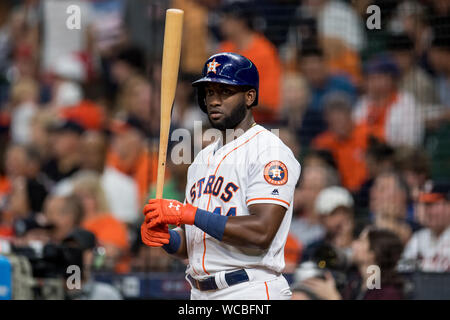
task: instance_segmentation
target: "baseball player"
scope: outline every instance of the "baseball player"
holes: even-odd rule
[[[221,138],[205,148],[198,154],[189,168],[184,203],[166,199],[151,199],[144,209],[145,220],[141,228],[142,241],[149,246],[161,247],[171,254],[189,261],[185,277],[191,285],[191,299],[290,299],[291,293],[288,283],[281,273],[284,267],[284,248],[291,221],[294,190],[300,175],[301,167],[291,151],[277,136],[253,121],[252,108],[258,104],[258,92],[259,76],[256,66],[248,59],[235,53],[220,53],[210,57],[204,66],[203,77],[192,84],[197,90],[200,108],[207,113],[211,126],[221,131]],[[168,224],[177,225],[176,229],[168,230]]]

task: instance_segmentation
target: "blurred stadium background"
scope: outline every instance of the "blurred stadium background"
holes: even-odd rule
[[[450,0],[265,0],[255,1],[209,0],[1,0],[0,11],[0,296],[5,299],[188,299],[190,286],[184,279],[185,261],[177,261],[158,248],[145,247],[140,240],[141,208],[154,192],[159,134],[160,75],[165,9],[179,8],[185,11],[181,65],[171,128],[194,129],[194,121],[202,121],[206,129],[209,123],[198,107],[190,82],[198,77],[208,56],[219,51],[235,51],[252,59],[260,71],[260,105],[254,110],[257,122],[269,128],[280,129],[280,138],[293,150],[303,167],[294,202],[294,216],[285,251],[287,277],[294,287],[310,268],[332,270],[339,290],[355,273],[353,254],[362,230],[387,229],[395,236],[381,242],[370,238],[370,250],[380,253],[381,272],[394,270],[402,280],[402,299],[450,299],[450,21]],[[163,196],[183,201],[187,166],[170,163]],[[83,290],[67,290],[67,265],[82,265]],[[72,30],[66,26],[70,4],[81,8],[81,28]],[[380,28],[370,29],[366,26],[370,4],[381,8]]]

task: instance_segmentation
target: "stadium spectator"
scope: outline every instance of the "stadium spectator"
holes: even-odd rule
[[[403,254],[403,259],[411,262],[419,270],[426,272],[450,272],[450,250],[448,250],[450,243],[450,184],[441,182],[433,182],[429,181],[425,186],[419,197],[417,215],[419,222],[425,227],[413,234],[406,247]]]
[[[293,273],[298,265],[302,260],[302,255],[304,249],[302,243],[298,240],[296,238],[291,232],[289,232],[286,241],[284,249],[285,269],[284,267],[283,273]]]
[[[113,135],[111,141],[111,147],[107,156],[107,166],[110,166],[133,178],[138,188],[138,197],[140,205],[144,202],[147,196],[150,184],[156,182],[157,167],[156,156],[153,150],[149,150],[145,144],[144,131],[139,121],[129,116],[126,121],[121,120],[113,121],[111,128]]]
[[[9,196],[8,203],[6,206],[6,210],[11,220],[9,221],[14,221],[18,219],[23,219],[34,216],[42,210],[43,203],[47,194],[46,188],[36,180],[32,179],[28,179],[23,176],[21,176],[14,179],[11,183],[11,192]]]
[[[26,148],[22,145],[15,145],[13,144],[8,146],[5,156],[5,160],[4,164],[6,177],[8,177],[9,181],[13,181],[14,179],[19,177],[23,177],[27,175],[27,157]]]
[[[400,148],[396,151],[395,158],[395,166],[407,184],[411,194],[409,196],[413,202],[417,201],[420,191],[430,177],[429,158],[425,152],[421,149],[410,148],[406,147],[407,148]]]
[[[327,167],[328,166],[334,170],[337,170],[337,165],[334,159],[332,154],[327,150],[322,150],[310,149],[309,151],[304,158],[303,164],[305,167],[312,166],[323,166]]]
[[[428,20],[426,9],[423,5],[426,2],[419,3],[419,1],[406,0],[399,2],[393,13],[393,15],[388,24],[389,30],[394,33],[405,33],[413,42],[412,52],[416,57],[420,59],[420,64],[427,69],[429,68],[426,61],[426,57],[428,52],[431,40],[433,36],[429,23],[429,18]],[[387,40],[389,44],[389,39],[387,39]]]
[[[450,78],[450,64],[448,60],[450,57],[450,41],[448,38],[448,33],[450,30],[450,18],[448,18],[441,22],[434,27],[434,35],[429,54],[429,61],[436,73],[436,84],[439,102],[444,109],[441,116],[443,120],[449,121],[450,96],[448,91],[450,87],[447,80]]]
[[[425,144],[426,151],[430,157],[431,169],[431,174],[433,179],[450,179],[450,150],[449,146],[450,136],[450,99],[449,91],[450,89],[449,83],[450,75],[450,41],[448,36],[450,31],[450,17],[433,18],[434,25],[433,30],[434,36],[429,53],[429,61],[436,73],[435,80],[435,86],[438,92],[439,103],[439,107],[434,109],[432,114],[427,114],[427,138]]]
[[[356,96],[356,89],[348,80],[345,76],[333,75],[328,70],[324,61],[324,54],[322,49],[317,45],[313,43],[307,43],[300,53],[301,65],[301,71],[309,86],[311,97],[310,103],[308,109],[319,110],[323,109],[323,100],[326,95],[333,92],[344,92],[349,95],[353,102]]]
[[[52,96],[49,104],[55,114],[62,118],[79,123],[86,129],[100,130],[103,126],[105,121],[105,116],[103,108],[86,97],[84,87],[86,87],[88,82],[88,73],[86,64],[79,55],[70,54],[72,55],[62,56],[55,61],[52,71],[52,80],[51,84]]]
[[[317,17],[317,26],[320,41],[322,44],[330,72],[334,74],[343,74],[350,78],[353,84],[358,85],[361,83],[361,65],[359,53],[365,47],[366,43],[363,20],[357,14],[352,6],[342,1],[319,0],[321,1],[310,1],[317,3],[321,7]]]
[[[1,206],[4,211],[2,220],[6,229],[10,228],[16,215],[25,218],[25,215],[31,215],[41,211],[43,202],[47,194],[48,190],[45,179],[40,171],[41,167],[41,162],[38,154],[32,147],[20,145],[10,145],[7,150],[4,161],[5,169],[5,174],[1,180],[0,198]]]
[[[31,121],[38,108],[38,89],[37,82],[33,79],[21,79],[12,86],[11,91],[11,95],[10,100],[12,109],[11,114],[11,126],[10,130],[11,134],[11,139],[13,143],[18,143],[25,144],[31,142]]]
[[[271,123],[279,120],[281,76],[282,70],[281,63],[275,46],[261,34],[254,31],[252,16],[254,9],[251,4],[246,4],[243,2],[236,2],[222,7],[222,19],[220,25],[221,32],[225,39],[220,45],[218,52],[233,52],[249,58],[258,67],[260,83],[259,85],[258,106],[253,113],[256,122],[261,123]]]
[[[81,136],[84,131],[83,127],[77,123],[72,121],[61,121],[53,126],[52,131],[52,157],[43,167],[44,172],[53,183],[57,183],[66,178],[68,178],[80,169],[81,163],[81,155],[80,151],[81,143]]]
[[[43,162],[48,161],[51,155],[52,142],[51,141],[51,128],[54,121],[54,116],[52,112],[46,109],[39,109],[34,115],[31,120],[30,126],[31,126],[30,144],[32,144],[39,154]]]
[[[99,244],[105,248],[105,255],[107,259],[105,268],[109,270],[114,270],[117,272],[128,272],[128,261],[126,260],[127,250],[129,246],[128,241],[128,232],[125,224],[116,219],[110,212],[101,184],[100,177],[97,173],[86,171],[81,171],[73,178],[74,194],[81,200],[84,211],[84,217],[81,226],[85,229],[94,233],[98,240]]]
[[[356,13],[352,6],[343,1],[339,1],[319,0],[320,1],[305,1],[298,7],[295,18],[291,24],[289,33],[287,46],[284,50],[288,61],[295,60],[293,52],[299,51],[307,46],[310,42],[319,42],[324,50],[324,59],[325,63],[332,74],[341,75],[345,75],[355,85],[359,85],[361,81],[361,58],[358,53],[365,47],[365,37],[362,20]],[[301,59],[297,58],[301,64]]]
[[[291,72],[284,75],[282,82],[282,93],[281,114],[281,118],[291,132],[296,134],[298,137],[302,136],[300,132],[304,114],[310,99],[309,95],[310,95],[308,86],[306,80],[298,73]]]
[[[315,278],[311,278],[304,280],[301,284],[304,289],[302,299],[310,299],[312,293],[315,298],[326,300],[399,300],[404,299],[404,282],[400,275],[396,272],[396,267],[401,255],[403,248],[401,241],[395,234],[388,230],[373,228],[366,228],[352,244],[353,257],[353,261],[358,271],[353,274],[349,274],[346,287],[339,292],[336,287],[335,281],[333,277],[329,272],[325,274],[325,279]],[[378,266],[380,270],[380,280],[379,287],[371,288],[368,286],[373,284],[369,278],[372,273],[368,272],[369,267],[374,265]]]
[[[320,35],[325,38],[337,39],[341,41],[349,48],[355,51],[361,51],[365,44],[365,36],[363,30],[363,23],[353,7],[343,1],[318,0],[314,0],[306,2],[312,9],[317,12],[318,26],[318,30]]]
[[[193,102],[196,100],[194,97],[195,96],[193,88],[191,84],[194,80],[192,79],[193,77],[187,74],[181,74],[177,86],[171,121],[172,121],[172,126],[176,128],[183,128],[193,132],[196,120],[200,124],[208,122],[206,114]],[[202,68],[198,68],[199,71]]]
[[[45,200],[44,211],[45,217],[49,224],[54,226],[52,230],[51,239],[56,243],[60,243],[76,228],[80,226],[84,217],[84,209],[79,199],[74,196],[65,196],[51,195]]]
[[[325,231],[323,226],[320,222],[318,214],[315,211],[315,203],[317,195],[325,188],[330,186],[337,185],[338,181],[336,174],[333,170],[328,167],[322,166],[307,166],[303,168],[301,183],[297,189],[296,188],[294,199],[294,210],[290,230],[293,236],[305,247],[324,236]]]
[[[326,129],[326,125],[323,118],[324,97],[335,92],[343,92],[349,95],[353,102],[356,97],[356,89],[345,76],[330,74],[326,66],[322,49],[313,44],[305,44],[305,47],[302,49],[300,58],[301,64],[301,71],[307,82],[310,94],[309,104],[303,116],[302,120],[301,129],[299,133],[302,142],[302,146],[309,146],[311,140]]]
[[[38,182],[39,184],[47,187],[45,177],[41,172],[41,167],[42,161],[36,149],[29,145],[17,145],[12,144],[7,148],[5,159],[5,172],[6,174],[4,178],[4,191],[3,195],[7,195],[8,185],[16,179],[19,178],[26,178]]]
[[[83,156],[81,168],[85,170],[91,170],[96,172],[101,175],[101,183],[112,214],[119,220],[125,223],[130,224],[136,223],[140,216],[138,206],[138,192],[136,183],[133,179],[115,168],[110,166],[105,166],[107,150],[107,141],[105,135],[96,131],[86,131],[82,137],[82,152]]]
[[[115,99],[115,108],[121,108],[121,106],[127,102],[124,93],[127,83],[137,77],[141,76],[146,67],[145,58],[142,51],[136,47],[127,47],[118,51],[115,57],[112,59],[109,74],[104,74],[105,77],[110,75],[110,78],[106,78],[105,82],[115,91],[110,93],[110,98]]]
[[[90,38],[92,35],[91,29],[92,17],[92,8],[89,2],[80,0],[72,1],[49,0],[43,2],[41,7],[42,13],[42,32],[41,36],[42,40],[41,47],[42,52],[41,59],[41,70],[46,73],[51,72],[55,62],[61,57],[73,54],[89,51]],[[80,28],[79,32],[73,32],[73,30],[66,27],[67,15],[55,15],[54,12],[66,12],[68,5],[77,5],[85,18],[80,20]]]
[[[69,54],[58,57],[52,65],[51,97],[50,106],[59,111],[60,109],[76,105],[81,102],[84,97],[84,93],[82,89],[82,83],[86,81],[86,70],[80,57],[75,54]]]
[[[91,23],[90,29],[91,33],[92,49],[99,53],[101,57],[110,57],[113,53],[115,49],[124,45],[126,41],[126,38],[123,19],[126,1],[108,0],[89,0],[88,2],[90,5],[91,9],[89,18]]]
[[[68,247],[81,250],[82,254],[82,271],[81,288],[77,290],[77,288],[66,291],[67,298],[71,300],[122,300],[122,297],[118,289],[107,283],[97,281],[93,278],[91,270],[93,267],[95,256],[94,250],[95,251],[97,244],[97,240],[94,234],[86,230],[78,228],[72,231],[63,241],[63,244]]]
[[[35,216],[33,217],[29,217],[22,219],[16,221],[14,225],[14,234],[15,236],[13,242],[14,246],[25,247],[29,246],[33,243],[37,242],[44,245],[51,242],[51,235],[55,225],[50,224],[43,216]]]
[[[438,103],[437,95],[432,78],[416,63],[416,57],[414,53],[414,44],[410,38],[405,34],[393,34],[389,36],[388,45],[388,49],[392,57],[399,69],[399,89],[412,95],[423,108],[430,108]]]
[[[354,204],[352,196],[345,188],[333,186],[323,189],[318,195],[315,202],[315,210],[318,215],[322,225],[324,226],[325,232],[324,237],[312,243],[303,251],[302,261],[306,261],[310,260],[314,257],[317,250],[327,244],[342,252],[349,258],[351,254],[351,246],[354,236],[354,229],[355,225],[354,220],[353,204]]]
[[[125,116],[132,119],[140,125],[140,130],[147,136],[151,138],[153,137],[157,137],[159,133],[159,129],[160,111],[159,104],[154,103],[155,95],[156,94],[152,86],[145,78],[138,76],[134,76],[125,83],[121,92],[120,108],[121,112],[116,115],[121,117]]]
[[[360,209],[368,208],[369,204],[369,193],[376,177],[382,172],[395,169],[395,150],[387,144],[380,142],[372,137],[369,137],[368,149],[366,150],[365,161],[367,168],[367,173],[368,175],[366,180],[358,191],[354,193],[356,206]]]
[[[145,58],[142,51],[137,47],[133,46],[129,46],[122,49],[118,51],[112,62],[111,71],[111,75],[114,81],[119,85],[123,85],[134,76],[141,75],[145,68]]]
[[[288,146],[293,153],[296,158],[300,157],[301,152],[301,148],[299,143],[295,134],[287,128],[283,127],[281,128],[280,128],[278,132],[278,136],[286,146]]]
[[[325,118],[327,125],[327,130],[316,137],[312,143],[312,148],[329,150],[332,154],[337,164],[343,186],[352,191],[358,190],[367,177],[367,170],[364,157],[368,142],[368,136],[364,126],[354,126],[352,118],[351,102],[346,95],[339,93],[334,93],[326,97],[324,102],[325,114]]]
[[[357,124],[367,126],[368,133],[395,147],[404,145],[411,146],[417,146],[422,143],[424,126],[422,113],[421,109],[416,102],[413,96],[398,89],[397,83],[399,75],[399,71],[397,66],[389,56],[382,55],[374,58],[369,62],[366,71],[366,94],[361,97],[354,110],[354,118]]]
[[[146,1],[125,1],[124,6],[124,14],[123,19],[127,37],[129,42],[144,49],[148,60],[153,61],[160,61],[162,54],[164,38],[165,14],[166,10],[170,8],[180,8],[175,2],[164,0],[148,0]],[[195,25],[198,21],[196,20],[191,22]],[[189,36],[187,33],[185,37]]]
[[[408,185],[400,175],[393,171],[384,172],[377,176],[370,191],[370,208],[374,225],[378,227],[390,230],[397,234],[404,244],[408,241],[412,233],[419,228],[418,224],[414,221],[413,213],[409,206],[410,202]]]
[[[450,5],[447,1],[443,0],[432,0],[428,1],[433,11],[433,15],[435,15],[438,17],[444,16],[445,17],[450,15]]]

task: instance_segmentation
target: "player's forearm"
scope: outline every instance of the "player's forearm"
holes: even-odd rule
[[[222,240],[222,242],[232,245],[262,249],[264,250],[269,247],[275,235],[271,232],[270,228],[259,220],[258,217],[252,216],[240,216],[238,217],[230,217],[227,222]]]
[[[267,249],[272,241],[278,228],[278,224],[275,229],[274,226],[260,217],[255,215],[232,217],[223,216],[202,210],[197,210],[194,224],[199,228],[205,232],[218,240],[231,245],[257,248],[262,249]]]

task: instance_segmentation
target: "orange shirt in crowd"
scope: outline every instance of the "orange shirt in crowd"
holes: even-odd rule
[[[1,178],[0,176],[0,197],[2,197],[5,195],[9,194],[11,190],[11,185],[10,181],[6,176],[2,176]]]
[[[4,237],[5,238],[9,238],[14,236],[14,230],[12,226],[4,226],[0,225],[0,238]]]
[[[226,41],[220,44],[219,52],[233,52],[244,56],[252,60],[258,69],[259,75],[259,105],[263,105],[271,110],[270,112],[266,113],[261,112],[258,108],[254,109],[253,114],[256,121],[262,123],[277,120],[280,103],[281,63],[279,59],[276,47],[268,40],[263,35],[255,34],[252,41],[247,48],[240,50],[230,41]]]
[[[352,191],[358,190],[361,185],[365,180],[367,176],[367,170],[365,162],[365,153],[367,149],[368,136],[367,127],[365,126],[356,126],[353,130],[348,139],[344,140],[339,139],[335,133],[329,131],[325,131],[314,139],[312,144],[315,149],[324,149],[330,151],[336,162],[342,181],[342,185]]]
[[[327,58],[327,63],[330,73],[340,75],[344,74],[348,76],[353,84],[356,86],[360,85],[362,83],[361,66],[360,58],[357,52],[347,49],[342,52],[339,56],[335,57],[331,57]]]
[[[105,213],[88,219],[82,222],[82,227],[87,230],[95,234],[97,240],[100,245],[104,244],[108,244],[113,245],[118,248],[124,251],[128,250],[128,234],[126,225],[122,222],[118,220],[110,214]],[[129,265],[127,259],[122,259],[117,263],[115,271],[121,273],[127,272],[129,269]]]
[[[288,235],[285,246],[284,252],[284,256],[286,264],[291,264],[296,265],[301,262],[300,261],[302,253],[303,247],[301,243],[290,233],[288,233]]]
[[[103,109],[98,105],[92,102],[87,100],[82,100],[78,105],[61,109],[61,116],[66,119],[74,121],[82,125],[85,129],[90,130],[100,130],[103,126],[105,119],[105,115]]]
[[[4,211],[0,214],[0,237],[8,237],[13,236],[14,232],[11,223],[10,218],[11,216],[8,212]],[[10,181],[6,176],[2,176],[1,178],[0,176],[0,200],[4,201],[3,200],[4,198],[8,196],[11,191],[11,185]]]
[[[381,141],[386,141],[386,127],[388,116],[392,106],[397,102],[398,98],[398,94],[394,92],[391,96],[383,105],[369,105],[368,108],[367,116],[364,120],[360,122],[360,125],[364,127],[368,135],[371,135],[377,138]]]
[[[0,127],[9,127],[11,122],[11,115],[6,111],[0,111]]]

